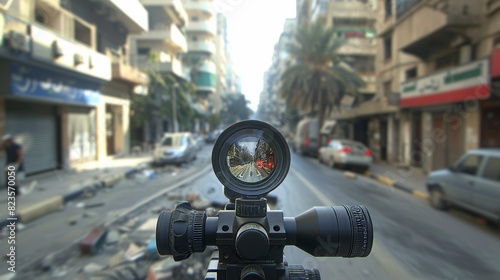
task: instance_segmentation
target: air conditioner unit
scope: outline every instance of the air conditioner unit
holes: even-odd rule
[[[28,35],[11,30],[9,33],[8,38],[8,43],[11,49],[17,51],[28,52],[26,53],[30,52],[30,38]]]
[[[74,56],[74,65],[77,66],[84,63],[84,59],[82,55],[77,53],[75,53]]]
[[[52,47],[52,53],[54,58],[56,58],[60,57],[64,55],[64,50],[60,43],[57,40],[53,42]]]

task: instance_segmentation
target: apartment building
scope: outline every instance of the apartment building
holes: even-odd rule
[[[311,21],[324,23],[325,27],[335,29],[335,37],[345,42],[337,52],[353,71],[365,81],[366,86],[360,89],[358,97],[354,98],[347,96],[341,101],[341,108],[330,115],[328,120],[324,125],[333,129],[332,133],[337,137],[354,139],[370,146],[381,146],[380,150],[374,149],[375,155],[383,159],[387,158],[386,139],[380,139],[374,131],[377,130],[378,120],[385,113],[380,111],[380,103],[377,95],[375,66],[376,46],[376,1],[354,1],[333,0],[312,0],[311,5]]]
[[[285,102],[279,95],[280,82],[280,78],[291,63],[289,56],[286,49],[288,44],[292,41],[294,31],[295,31],[297,22],[295,18],[290,18],[285,20],[282,32],[277,43],[275,45],[271,65],[264,75],[264,83],[263,92],[261,93],[258,113],[258,117],[263,119],[276,126],[282,126],[284,123],[284,115],[286,107]]]
[[[135,87],[145,82],[142,75],[121,59],[120,52],[126,49],[126,39],[129,34],[145,32],[148,28],[147,13],[138,0],[130,0],[125,3],[115,0],[87,1],[30,0],[2,1],[0,5],[0,92],[0,133],[13,133],[23,145],[25,152],[26,174],[32,174],[70,166],[86,161],[94,161],[116,153],[126,153],[128,146],[127,140],[129,95]],[[98,119],[106,119],[110,122],[98,122]]]
[[[180,0],[141,0],[142,5],[144,6],[148,14],[149,24],[149,31],[142,34],[133,35],[129,37],[130,47],[130,61],[134,66],[147,72],[151,71],[162,74],[171,74],[180,79],[189,80],[189,76],[185,71],[182,58],[188,51],[188,46],[185,31],[189,18],[183,4]],[[173,131],[178,124],[173,124],[173,117],[161,117],[160,111],[161,109],[159,105],[153,111],[154,119],[141,124],[133,124],[132,129],[132,136],[134,144],[149,143],[153,143],[160,139],[165,132],[169,131]],[[156,104],[161,104],[161,99],[172,94],[163,92],[161,88],[155,87],[150,87],[150,97],[154,100]],[[156,54],[157,61],[151,61],[150,54]]]
[[[393,135],[399,134],[400,160],[413,165],[420,166],[427,172],[449,166],[468,150],[480,147],[500,147],[500,106],[498,92],[494,90],[498,75],[500,36],[500,1],[482,0],[473,1],[459,0],[412,0],[402,1],[380,0],[379,21],[378,78],[382,84],[383,93],[400,93],[399,132],[395,124]]]
[[[213,107],[209,101],[209,96],[216,92],[217,82],[217,67],[214,56],[216,55],[217,49],[214,39],[217,34],[217,16],[215,12],[215,5],[213,0],[184,0],[183,2],[188,15],[189,21],[186,28],[188,48],[188,53],[189,61],[196,61],[196,65],[186,65],[190,70],[190,76],[192,80],[196,85],[197,96],[195,106],[199,113],[206,115],[212,113]]]
[[[217,114],[222,110],[223,104],[222,100],[224,95],[228,92],[226,75],[227,77],[227,58],[228,48],[227,25],[227,19],[223,14],[219,13],[217,15],[217,33],[214,39],[215,44],[216,48],[216,52],[214,56],[214,62],[215,62],[217,71],[216,76],[216,89],[214,93],[210,97],[210,102],[213,107],[213,112]]]

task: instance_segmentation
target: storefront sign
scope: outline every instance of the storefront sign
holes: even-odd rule
[[[498,48],[493,51],[491,55],[491,77],[494,78],[500,78],[500,48]]]
[[[31,98],[47,100],[66,103],[92,105],[98,105],[100,98],[100,87],[98,83],[82,80],[26,65],[16,64],[12,63],[10,66],[10,90],[13,95]]]
[[[407,82],[401,84],[401,96],[400,105],[404,107],[419,106],[457,102],[466,100],[470,98],[485,98],[489,97],[489,63],[488,59],[484,59],[463,65],[444,70],[432,75]]]

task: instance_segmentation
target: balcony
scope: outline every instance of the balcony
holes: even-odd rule
[[[376,55],[376,40],[373,38],[344,38],[345,44],[339,48],[338,53],[344,55]]]
[[[450,48],[450,42],[454,42],[458,40],[467,40],[470,28],[479,27],[481,23],[482,9],[482,5],[471,5],[470,1],[466,0],[430,0],[419,5],[416,4],[410,7],[401,18],[397,28],[398,37],[403,51],[409,54],[414,55],[422,59],[426,59],[429,55]]]
[[[360,76],[366,84],[366,86],[360,89],[360,92],[364,94],[374,94],[377,92],[376,87],[376,76],[373,74],[360,74]]]
[[[201,32],[208,33],[212,35],[216,35],[216,22],[212,20],[208,20],[210,21],[190,21],[186,28],[187,32]]]
[[[32,59],[45,63],[71,70],[84,75],[107,81],[111,80],[111,63],[109,58],[93,49],[93,41],[88,41],[89,45],[76,40],[78,38],[74,31],[61,34],[48,28],[49,27],[36,23],[30,23],[10,14],[4,13],[3,16],[5,21],[1,34],[8,34],[6,40],[6,47],[18,54],[25,53],[29,54]],[[66,12],[58,15],[60,20],[65,23],[73,26],[75,18],[70,13]]]
[[[370,3],[364,3],[360,1],[349,1],[347,2],[332,2],[332,16],[335,18],[359,19],[363,19],[376,20],[376,10],[372,7]]]
[[[216,78],[217,69],[215,64],[211,61],[205,61],[200,67],[196,74],[195,72],[194,81],[197,87],[197,91],[211,93],[215,92],[217,83]]]
[[[133,63],[135,65],[140,69],[145,71],[150,70],[158,72],[167,73],[167,72],[172,73],[182,78],[187,79],[181,61],[177,59],[170,59],[170,61],[159,62],[156,64],[150,63],[148,55],[137,55],[136,57],[132,57]]]
[[[168,26],[155,26],[154,30],[150,30],[149,32],[133,37],[137,40],[141,42],[153,44],[157,42],[161,42],[165,47],[177,52],[187,52],[188,49],[186,39],[183,34],[176,25],[172,24]]]
[[[119,56],[113,55],[111,59],[112,63],[112,76],[113,80],[116,80],[131,84],[140,85],[146,85],[148,83],[146,74],[142,73],[139,69],[130,65],[124,58]]]
[[[489,59],[482,59],[462,65],[441,70],[426,76],[401,83],[401,98],[400,105],[403,107],[410,107],[459,102],[470,99],[485,98],[489,96],[489,68]]]
[[[129,0],[125,1],[121,0],[100,0],[95,14],[100,15],[100,16],[114,21],[115,22],[117,21],[123,23],[131,33],[140,33],[148,30],[148,14],[146,10],[142,4],[137,0]]]
[[[188,51],[191,52],[200,52],[212,54],[215,54],[216,50],[216,47],[214,43],[209,41],[189,41],[188,44]]]
[[[319,21],[317,20],[326,21],[328,16],[329,5],[328,1],[322,0],[318,0],[313,2],[312,5],[312,13],[311,17],[313,21]]]
[[[177,24],[183,26],[188,23],[188,16],[185,9],[183,4],[182,4],[181,0],[141,0],[141,2],[151,14],[151,11],[155,11],[161,8],[166,16],[171,19]]]
[[[331,117],[337,120],[342,120],[353,119],[359,117],[365,117],[380,114],[384,114],[396,112],[400,109],[396,105],[392,105],[388,99],[384,97],[379,98],[362,103],[358,106],[351,109],[333,112]]]
[[[197,1],[186,1],[184,4],[185,9],[188,11],[197,11],[205,13],[210,15],[214,15],[215,13],[215,8],[213,2],[209,1],[204,1],[201,0]]]

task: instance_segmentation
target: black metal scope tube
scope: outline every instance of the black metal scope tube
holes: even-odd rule
[[[285,227],[287,234],[287,245],[293,245],[314,256],[337,256],[350,258],[355,257],[367,257],[371,251],[373,240],[373,231],[372,222],[368,210],[363,206],[354,205],[350,206],[342,205],[344,206],[332,206],[314,207],[294,218],[289,217],[285,218]]]

